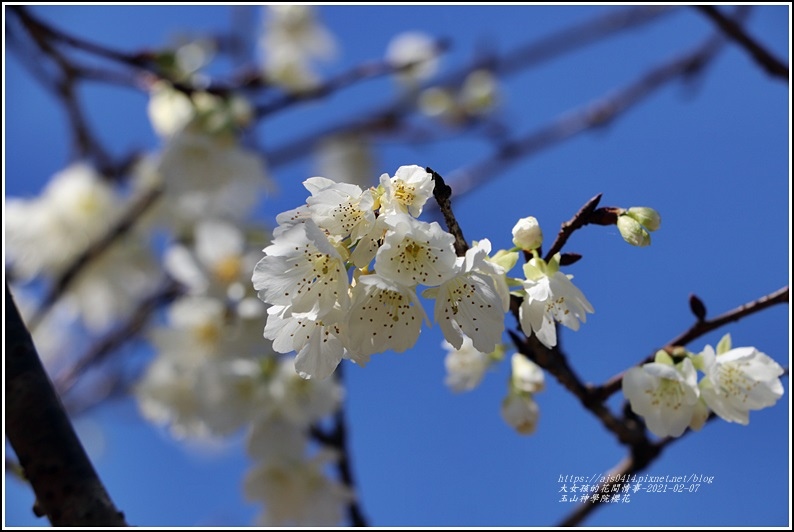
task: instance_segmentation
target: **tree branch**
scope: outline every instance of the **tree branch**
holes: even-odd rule
[[[450,199],[452,195],[452,189],[444,181],[443,177],[429,167],[425,170],[431,174],[434,182],[434,187],[433,194],[450,233],[455,237],[454,246],[457,256],[464,256],[468,248],[467,241],[463,235],[462,230],[453,213]]]
[[[105,235],[85,249],[58,277],[44,298],[41,305],[30,320],[30,329],[35,329],[57,301],[66,291],[87,265],[108,250],[112,245],[129,231],[140,218],[156,201],[162,194],[162,188],[157,187],[150,190],[138,198],[128,209],[115,224],[111,226]]]
[[[787,286],[774,292],[729,311],[711,320],[699,319],[686,331],[667,343],[664,349],[671,353],[675,347],[684,346],[698,338],[729,323],[733,322],[777,304],[789,303],[789,287]],[[603,385],[597,389],[595,393],[604,400],[619,390],[622,385],[623,372],[611,378]],[[638,365],[653,362],[656,351],[642,361]]]
[[[55,379],[55,386],[61,395],[68,393],[76,383],[80,375],[87,369],[103,360],[113,352],[140,332],[146,324],[151,314],[162,305],[172,301],[182,293],[183,289],[175,280],[168,279],[158,291],[140,302],[127,321],[94,345]]]
[[[6,317],[5,357],[6,429],[7,436],[36,495],[37,505],[54,526],[93,527],[116,527],[127,526],[123,514],[116,509],[87,456],[41,363],[29,333],[22,320],[6,283],[5,301]]]
[[[449,176],[458,197],[473,190],[486,180],[493,179],[494,175],[520,158],[529,156],[585,132],[598,129],[610,123],[623,114],[672,81],[692,75],[702,69],[714,56],[723,43],[723,39],[712,37],[692,51],[677,57],[649,71],[633,83],[615,92],[573,111],[567,112],[555,121],[530,134],[512,141],[503,143],[500,149],[490,157],[480,162],[455,171]]]
[[[711,20],[724,34],[737,43],[750,54],[755,61],[770,75],[783,79],[788,83],[790,71],[789,67],[760,44],[754,39],[738,24],[724,15],[714,5],[699,5],[694,7]]]

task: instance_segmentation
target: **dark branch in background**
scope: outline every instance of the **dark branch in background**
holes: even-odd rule
[[[11,6],[10,11],[19,15],[31,38],[42,53],[50,58],[57,68],[58,74],[53,80],[40,65],[30,66],[30,71],[44,82],[44,86],[48,87],[63,103],[74,136],[73,141],[73,150],[75,158],[89,158],[93,157],[98,166],[103,167],[110,166],[110,158],[101,145],[94,137],[89,128],[81,108],[76,91],[76,86],[79,79],[78,74],[72,62],[59,51],[50,39],[50,29],[33,22],[28,10],[22,6]]]
[[[123,514],[116,509],[90,462],[42,365],[28,331],[23,322],[7,284],[5,290],[5,385],[6,413],[5,426],[6,434],[36,495],[37,506],[48,518],[53,526],[86,527],[127,527]]]
[[[285,94],[272,102],[255,107],[255,114],[256,118],[262,118],[287,108],[297,103],[323,98],[342,89],[370,79],[374,79],[408,70],[414,67],[422,61],[398,65],[391,64],[387,61],[374,61],[358,65],[346,72],[330,78],[316,88],[295,94]],[[436,54],[441,55],[449,48],[450,43],[446,41],[440,41],[435,44]]]
[[[343,484],[349,488],[355,497],[348,505],[348,516],[352,527],[368,527],[369,525],[358,500],[358,493],[349,458],[350,452],[348,445],[346,416],[344,406],[334,414],[333,427],[327,432],[314,425],[311,429],[311,436],[320,443],[337,450],[339,454],[337,461],[337,471]],[[343,365],[339,365],[333,377],[340,382],[344,379]]]
[[[769,74],[776,77],[781,78],[788,82],[790,72],[789,67],[760,44],[753,38],[738,24],[724,15],[714,5],[700,5],[694,7],[712,21],[731,39],[737,43],[748,52],[757,63]]]
[[[789,304],[789,287],[786,286],[770,294],[731,310],[711,320],[703,319],[698,321],[686,331],[666,344],[665,349],[672,353],[673,347],[684,346],[698,338],[729,323],[734,322],[770,307],[779,304]],[[605,399],[620,390],[622,384],[623,372],[609,379],[606,383],[596,390],[597,395]],[[640,365],[654,361],[655,352],[638,364]]]
[[[433,81],[433,85],[451,84],[479,68],[491,68],[494,74],[506,76],[553,59],[573,50],[614,35],[622,31],[637,28],[645,24],[659,19],[661,15],[670,13],[676,8],[653,6],[633,7],[593,19],[561,31],[506,54],[507,60],[498,60],[492,57],[461,68]],[[404,98],[400,98],[395,103],[370,111],[365,120],[357,119],[324,128],[269,151],[267,157],[271,167],[287,164],[296,159],[304,156],[307,146],[313,146],[321,139],[329,135],[345,133],[366,133],[374,135],[380,132],[394,130],[402,121],[401,117],[409,109]],[[566,43],[565,39],[574,36],[574,44]]]
[[[468,249],[468,245],[459,224],[456,219],[452,210],[450,198],[452,195],[452,189],[445,183],[443,178],[436,172],[427,166],[426,171],[431,174],[434,182],[434,187],[433,194],[440,210],[445,220],[449,232],[455,237],[454,246],[457,256],[463,257]]]
[[[158,291],[140,302],[127,321],[93,346],[55,379],[55,385],[60,394],[64,395],[69,392],[83,373],[91,367],[100,363],[115,351],[130,340],[141,331],[154,311],[177,298],[183,291],[182,287],[174,280],[168,279]]]
[[[521,157],[529,156],[582,133],[603,127],[672,81],[689,77],[701,71],[715,55],[725,41],[718,36],[709,39],[692,51],[667,62],[649,71],[635,82],[614,93],[562,116],[556,121],[526,136],[503,144],[497,152],[484,161],[455,171],[448,176],[458,196],[468,193]]]
[[[30,321],[30,329],[35,329],[57,300],[63,295],[86,266],[105,252],[115,243],[128,232],[141,217],[156,201],[162,194],[162,188],[152,188],[134,202],[116,223],[108,231],[102,238],[91,245],[78,256],[55,281],[38,309]]]

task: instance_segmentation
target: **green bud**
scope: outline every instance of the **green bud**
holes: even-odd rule
[[[672,366],[675,364],[671,356],[664,350],[658,350],[655,356],[654,360],[656,363],[669,365]]]
[[[732,343],[730,333],[726,333],[721,339],[717,345],[716,350],[716,355],[720,355],[727,352],[731,350]]]
[[[661,222],[661,218],[658,212],[650,207],[631,207],[626,212],[626,214],[634,219],[647,229],[647,230],[652,232],[659,229]]]
[[[642,247],[650,245],[650,235],[636,219],[628,215],[625,214],[618,217],[617,222],[617,226],[623,239],[630,244],[635,246]]]

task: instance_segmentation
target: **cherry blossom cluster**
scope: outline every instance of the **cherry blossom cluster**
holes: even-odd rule
[[[433,177],[422,167],[411,165],[400,167],[393,176],[382,174],[379,187],[363,190],[358,186],[315,176],[303,182],[310,194],[305,205],[279,215],[272,244],[264,249],[265,255],[255,267],[252,280],[260,298],[270,305],[264,334],[277,352],[297,352],[295,367],[302,377],[323,379],[330,375],[344,357],[364,366],[372,354],[391,350],[401,353],[416,344],[423,322],[429,322],[416,291],[422,289],[422,296],[435,299],[434,316],[449,343],[459,348],[467,336],[478,350],[490,353],[500,340],[510,299],[503,267],[489,259],[490,241],[480,241],[461,257],[455,255],[453,235],[443,230],[437,222],[428,223],[417,219],[434,189]]]
[[[662,349],[657,353],[654,361],[628,370],[622,380],[623,393],[628,400],[633,412],[643,417],[649,430],[659,437],[680,437],[687,428],[699,430],[712,412],[726,421],[747,425],[749,421],[749,411],[773,406],[784,392],[779,378],[785,370],[771,358],[753,347],[731,348],[731,335],[725,334],[715,349],[709,344],[698,355],[681,349],[671,355]],[[703,373],[698,383],[698,372]]]

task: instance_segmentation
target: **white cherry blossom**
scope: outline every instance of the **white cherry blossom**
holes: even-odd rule
[[[375,222],[374,199],[372,192],[368,189],[363,191],[356,185],[344,183],[335,183],[314,193],[307,200],[312,220],[321,228],[327,231],[333,236],[341,240],[349,236],[352,242],[356,242],[370,232]]]
[[[285,353],[296,352],[295,369],[301,377],[306,378],[324,379],[331,375],[345,355],[345,348],[341,339],[340,325],[333,322],[327,324],[320,320],[292,316],[287,306],[273,306],[268,309],[268,317],[264,332],[264,337],[273,340],[273,348],[276,352]]]
[[[491,248],[489,240],[482,240],[467,251],[465,257],[458,258],[456,264],[458,271],[457,275],[442,283],[438,288],[425,291],[423,295],[436,298],[434,316],[441,328],[446,340],[456,348],[460,348],[465,336],[471,339],[475,348],[481,352],[490,353],[501,340],[504,329],[504,317],[509,307],[509,297],[502,267],[486,260]]]
[[[559,322],[573,330],[578,330],[580,321],[584,323],[586,319],[586,313],[594,313],[593,307],[578,288],[569,280],[573,277],[562,274],[559,270],[559,254],[547,264],[542,259],[534,258],[523,266],[526,279],[523,283],[526,294],[519,310],[520,321],[523,332],[528,336],[534,333],[541,342],[549,348],[556,345],[557,339],[555,322]]]
[[[674,364],[671,358],[662,351],[656,356],[656,361],[639,367],[631,367],[624,375],[622,381],[623,394],[629,402],[633,412],[643,417],[649,430],[658,437],[674,436],[679,437],[693,421],[693,417],[699,414],[698,406],[700,393],[698,388],[696,371],[690,359],[686,358],[681,362]]]
[[[347,338],[348,348],[355,356],[363,356],[385,351],[389,349],[399,352],[403,352],[415,344],[420,332],[422,319],[428,319],[413,289],[401,285],[378,274],[360,276],[356,285],[353,289],[351,307],[348,316]]]
[[[419,283],[428,286],[436,286],[454,276],[456,260],[453,236],[442,229],[437,222],[429,223],[416,220],[404,214],[386,216],[385,222],[389,228],[375,259],[375,269],[379,274],[405,286],[414,286]]]
[[[259,291],[259,297],[267,303],[274,305],[290,305],[292,314],[318,320],[338,307],[346,308],[348,303],[348,279],[344,260],[325,235],[309,218],[304,223],[298,224],[281,233],[274,239],[272,244],[264,249],[265,255],[256,265],[252,278],[255,289]]]
[[[431,174],[421,167],[416,165],[407,165],[399,168],[392,178],[387,174],[380,175],[380,183],[384,191],[380,198],[381,214],[409,213],[416,218],[421,214],[424,204],[432,196],[434,188],[434,182]]]
[[[718,353],[708,344],[701,354],[703,358],[705,375],[700,384],[700,392],[707,406],[723,419],[745,425],[749,424],[749,411],[762,409],[774,405],[783,394],[783,387],[779,378],[783,373],[782,367],[770,357],[753,347],[730,348],[729,336],[723,351],[718,345]]]

